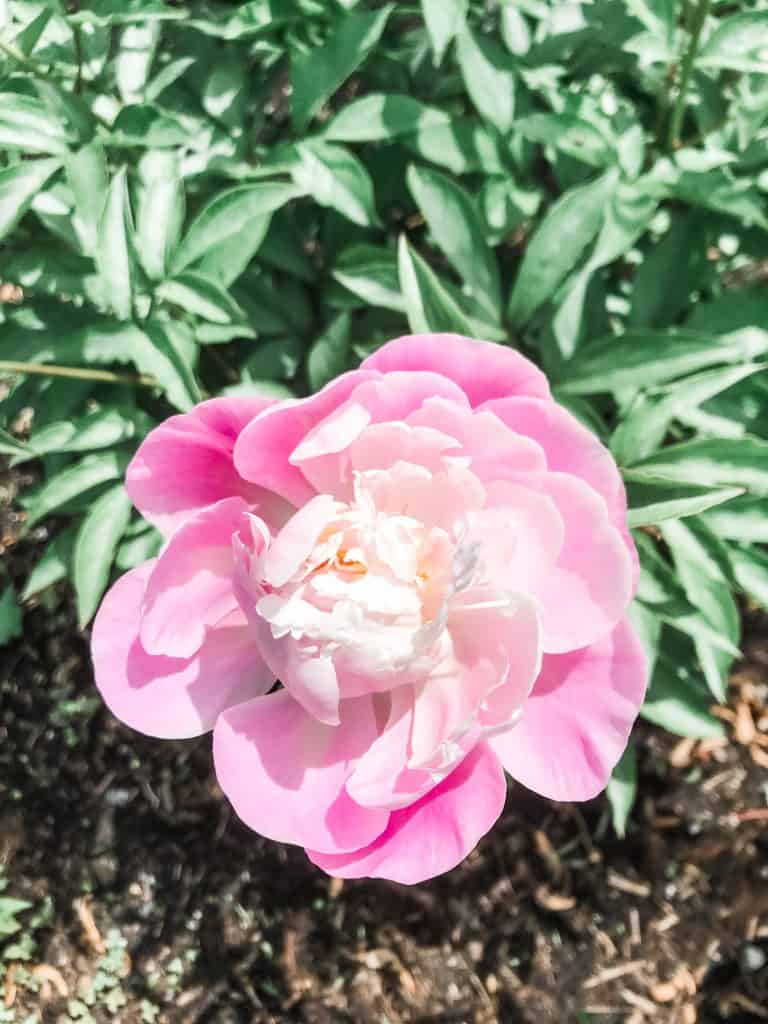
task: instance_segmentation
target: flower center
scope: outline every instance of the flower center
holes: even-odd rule
[[[258,613],[266,619],[276,640],[289,634],[310,655],[331,655],[348,674],[374,679],[379,690],[423,678],[446,653],[450,642],[445,629],[450,597],[469,586],[478,574],[478,557],[475,547],[462,541],[465,530],[460,519],[450,527],[425,522],[406,511],[392,507],[391,492],[382,493],[380,472],[357,473],[353,502],[333,502],[328,520],[320,530],[310,551],[286,583],[269,589],[257,602]]]

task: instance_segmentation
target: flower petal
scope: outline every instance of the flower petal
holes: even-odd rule
[[[479,706],[478,721],[486,729],[505,727],[515,720],[534,686],[542,664],[542,632],[537,608],[534,602],[519,593],[506,595],[475,588],[459,594],[452,604],[448,622],[456,657],[467,673],[476,678],[486,678],[490,683],[501,678],[501,684],[486,686]],[[504,609],[493,608],[494,598],[507,598],[508,604]]]
[[[495,756],[485,744],[478,744],[441,783],[416,802],[391,814],[386,830],[368,846],[344,855],[331,855],[312,849],[307,850],[310,860],[331,876],[346,878],[374,877],[387,879],[406,884],[415,884],[450,870],[465,858],[500,815],[505,801],[506,785],[503,771]]]
[[[371,842],[387,827],[388,811],[359,807],[343,788],[355,761],[375,739],[376,726],[372,703],[366,698],[341,702],[341,723],[335,727],[324,725],[308,714],[284,689],[223,712],[214,730],[214,759],[218,781],[241,819],[257,832],[273,840],[311,846],[330,854],[352,850]]]
[[[362,441],[369,423],[400,423],[436,396],[449,403],[469,411],[465,395],[457,385],[442,375],[430,372],[393,373],[363,381],[351,395],[347,404],[319,423],[302,441],[290,456],[291,462],[298,465],[306,479],[316,491],[349,497],[352,472],[350,447]]]
[[[561,515],[565,529],[563,545],[554,569],[532,587],[531,592],[540,601],[545,653],[560,653],[585,647],[611,631],[624,615],[631,599],[633,586],[633,569],[631,557],[619,531],[610,520],[605,503],[587,484],[569,474],[549,473],[542,479],[541,488],[555,503]]]
[[[292,516],[275,538],[265,554],[265,579],[272,586],[281,587],[294,575],[311,553],[323,531],[337,513],[337,503],[329,495],[321,494],[312,499]]]
[[[512,348],[453,334],[425,334],[404,336],[387,343],[362,363],[361,369],[389,373],[393,371],[433,371],[450,379],[460,386],[474,407],[491,399],[515,395],[527,395],[545,398],[549,396],[549,387],[545,376],[535,365]]]
[[[198,512],[176,531],[161,553],[147,585],[142,607],[141,640],[146,651],[152,654],[186,658],[191,657],[203,642],[207,628],[215,625],[237,606],[233,585],[234,559],[232,549],[232,538],[243,525],[248,506],[243,498],[227,498]]]
[[[639,564],[635,546],[627,526],[627,506],[625,488],[615,460],[608,449],[582,424],[567,410],[553,401],[522,397],[514,397],[491,401],[484,407],[495,414],[513,430],[536,441],[545,452],[549,470],[571,474],[586,482],[606,501],[612,520],[620,531],[633,559],[635,580],[639,571]]]
[[[309,500],[316,492],[297,466],[290,463],[289,458],[310,431],[347,401],[352,392],[363,382],[377,378],[378,374],[358,370],[347,373],[335,379],[316,394],[305,399],[284,401],[272,406],[250,423],[237,440],[234,453],[235,467],[244,478],[272,491],[298,507]]]
[[[565,531],[563,520],[556,504],[549,496],[531,488],[506,481],[497,481],[488,486],[486,507],[470,519],[469,541],[477,544],[485,577],[495,586],[503,590],[530,592],[549,574],[557,563],[563,546]],[[533,484],[542,481],[540,476]]]
[[[548,465],[542,447],[528,437],[513,431],[498,417],[491,412],[470,410],[440,398],[431,398],[418,410],[409,416],[408,424],[437,429],[457,439],[460,446],[459,456],[471,462],[471,468],[481,480],[488,481],[509,479],[516,480],[545,471]]]
[[[511,775],[530,789],[548,798],[567,801],[591,799],[602,790],[626,746],[630,731],[643,700],[647,682],[646,660],[639,642],[628,623],[624,620],[612,633],[589,647],[566,654],[545,656],[541,672],[526,704],[520,722],[510,731],[491,739],[489,743]]]
[[[204,402],[188,413],[171,417],[156,428],[143,441],[127,469],[126,486],[131,500],[144,517],[168,536],[195,511],[224,498],[237,495],[262,509],[271,505],[272,496],[240,476],[234,466],[233,451],[236,439],[249,422],[271,404],[274,400],[258,397],[224,397]]]
[[[274,675],[265,667],[242,613],[236,611],[219,626],[209,631],[199,652],[191,660],[150,655],[144,650],[138,637],[140,610],[146,584],[155,563],[150,561],[124,575],[113,586],[104,599],[93,626],[92,651],[96,683],[108,707],[122,722],[145,734],[172,739],[198,736],[212,729],[218,716],[225,708],[266,692],[274,682]]]
[[[347,791],[356,802],[364,806],[396,809],[412,803],[435,785],[436,780],[431,772],[424,770],[414,770],[407,767],[410,755],[410,740],[413,721],[414,692],[412,686],[401,686],[391,691],[389,697],[378,697],[380,701],[390,700],[389,712],[383,730],[361,757],[347,783]]]

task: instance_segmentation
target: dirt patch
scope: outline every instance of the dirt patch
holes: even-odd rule
[[[760,757],[766,746],[745,734],[744,703],[753,725],[764,728],[768,687],[768,626],[758,615],[748,618],[745,661],[734,678],[728,743],[685,744],[642,724],[638,728],[642,794],[626,841],[611,835],[604,798],[582,806],[554,805],[513,786],[501,821],[464,864],[447,876],[414,888],[379,882],[333,882],[311,866],[301,852],[261,840],[236,821],[213,781],[209,739],[174,744],[146,739],[117,724],[94,694],[85,638],[75,627],[69,592],[62,587],[26,614],[23,641],[0,652],[0,858],[7,896],[32,904],[18,913],[19,933],[0,941],[0,1021],[217,1022],[291,1022],[572,1024],[761,1022],[768,1019],[768,772]],[[40,541],[32,538],[15,544],[15,523],[6,516],[4,564],[20,580]]]

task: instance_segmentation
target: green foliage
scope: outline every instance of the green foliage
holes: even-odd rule
[[[630,743],[616,767],[606,789],[606,793],[611,810],[613,828],[618,836],[622,838],[625,836],[630,813],[636,798],[637,788],[637,768],[635,748]]]
[[[111,576],[157,553],[159,535],[131,515],[120,479],[138,442],[156,422],[210,395],[259,391],[285,398],[315,390],[387,339],[409,330],[454,330],[516,346],[545,367],[559,397],[609,444],[624,473],[642,562],[641,585],[633,613],[653,670],[645,717],[686,736],[720,733],[709,703],[723,698],[728,668],[739,649],[738,595],[768,606],[768,375],[768,302],[764,286],[768,256],[768,5],[598,0],[425,0],[411,4],[360,0],[253,0],[249,3],[88,0],[68,5],[48,0],[8,0],[0,5],[0,234],[4,283],[23,289],[23,302],[0,304],[0,453],[36,467],[40,483],[23,497],[29,527],[46,520],[53,535],[20,595],[26,601],[66,577],[74,582],[81,624],[88,623]],[[6,636],[18,629],[16,594],[6,587],[0,603]],[[617,777],[612,796],[617,829],[627,817],[629,782]],[[30,433],[18,431],[19,413],[33,408]]]

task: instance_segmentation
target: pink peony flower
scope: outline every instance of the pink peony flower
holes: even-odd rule
[[[145,440],[127,471],[127,487],[136,506],[167,538],[159,557],[123,576],[106,596],[94,625],[93,652],[98,687],[115,715],[134,728],[160,737],[186,737],[213,729],[217,779],[242,820],[266,837],[303,846],[314,864],[339,877],[375,876],[412,884],[446,871],[462,860],[500,815],[506,795],[505,773],[542,795],[559,800],[588,800],[603,788],[624,747],[643,698],[647,673],[641,649],[625,618],[636,580],[636,553],[627,528],[623,485],[610,453],[550,396],[546,378],[512,349],[451,335],[400,337],[310,398],[294,401],[217,398],[162,424]]]

